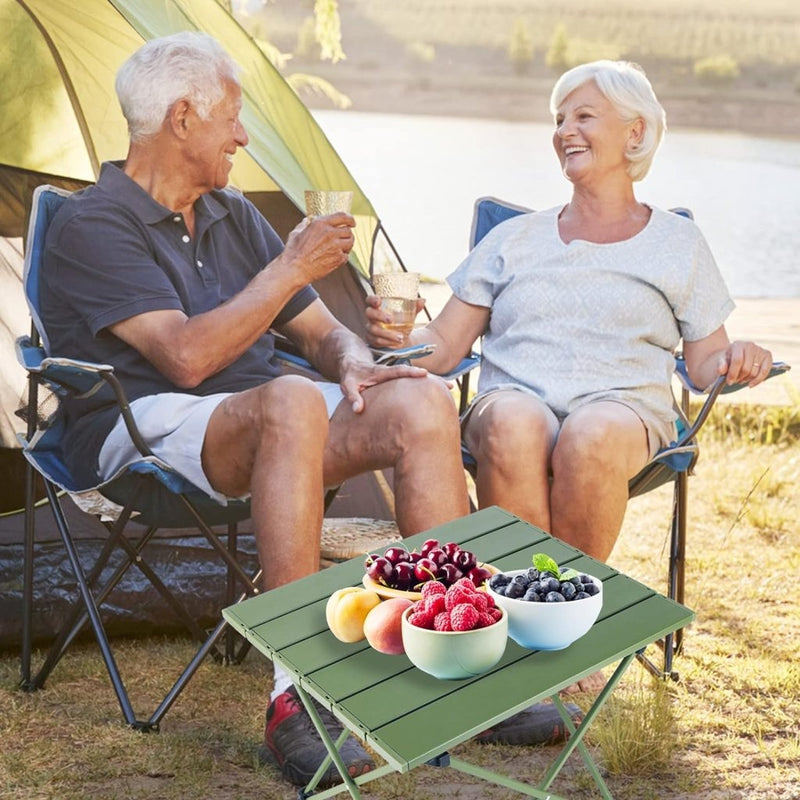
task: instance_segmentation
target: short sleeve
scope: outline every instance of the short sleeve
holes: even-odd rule
[[[735,306],[728,289],[706,240],[700,230],[692,223],[695,234],[689,271],[682,291],[678,297],[673,300],[673,310],[683,338],[687,341],[697,341],[711,334],[723,324]]]

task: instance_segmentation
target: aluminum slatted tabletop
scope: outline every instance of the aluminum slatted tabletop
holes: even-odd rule
[[[342,587],[360,585],[364,572],[362,556],[225,609],[223,616],[263,654],[283,667],[291,676],[345,782],[337,787],[314,792],[315,781],[299,791],[299,797],[325,798],[347,791],[354,798],[362,797],[358,787],[394,771],[407,772],[425,763],[454,768],[535,798],[558,799],[549,789],[566,760],[577,748],[604,799],[612,796],[581,739],[639,650],[693,621],[692,611],[495,506],[404,540],[410,550],[429,538],[455,542],[503,571],[529,566],[533,553],[546,552],[563,568],[571,567],[603,580],[603,609],[591,631],[562,651],[527,651],[509,639],[503,659],[485,675],[465,680],[439,680],[416,669],[404,655],[392,656],[377,652],[364,641],[353,644],[340,643],[327,628],[324,609],[330,593]],[[449,755],[449,750],[533,703],[550,698],[557,706],[572,734],[544,776],[531,776],[531,783],[517,781]],[[387,762],[355,781],[347,774],[311,703],[311,696],[333,712],[350,731]],[[576,730],[557,694],[560,690],[608,665],[617,667]]]

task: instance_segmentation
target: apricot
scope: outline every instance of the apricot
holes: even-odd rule
[[[345,587],[334,592],[329,598],[326,605],[326,621],[329,628],[336,638],[343,642],[351,643],[360,641],[365,638],[364,629],[364,622],[369,611],[381,602],[381,598],[374,592],[358,587]]]

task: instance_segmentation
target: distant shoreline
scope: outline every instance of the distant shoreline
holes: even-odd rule
[[[423,79],[402,71],[358,69],[344,62],[333,65],[318,62],[301,66],[327,80],[352,101],[351,111],[448,116],[542,123],[550,123],[549,96],[555,78],[531,77],[465,76],[459,71],[441,72]],[[661,91],[656,80],[655,85],[667,114],[668,127],[742,132],[750,135],[797,140],[800,136],[800,93],[790,94],[762,89],[741,89],[737,91],[723,87],[667,86]],[[319,94],[306,92],[300,96],[311,109],[332,109],[331,102]]]

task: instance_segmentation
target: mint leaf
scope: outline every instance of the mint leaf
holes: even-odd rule
[[[560,574],[559,580],[564,581],[568,581],[580,574],[577,570],[571,568]]]
[[[560,575],[558,564],[549,556],[543,553],[533,554],[532,561],[534,567],[540,571],[548,571],[559,577]]]

